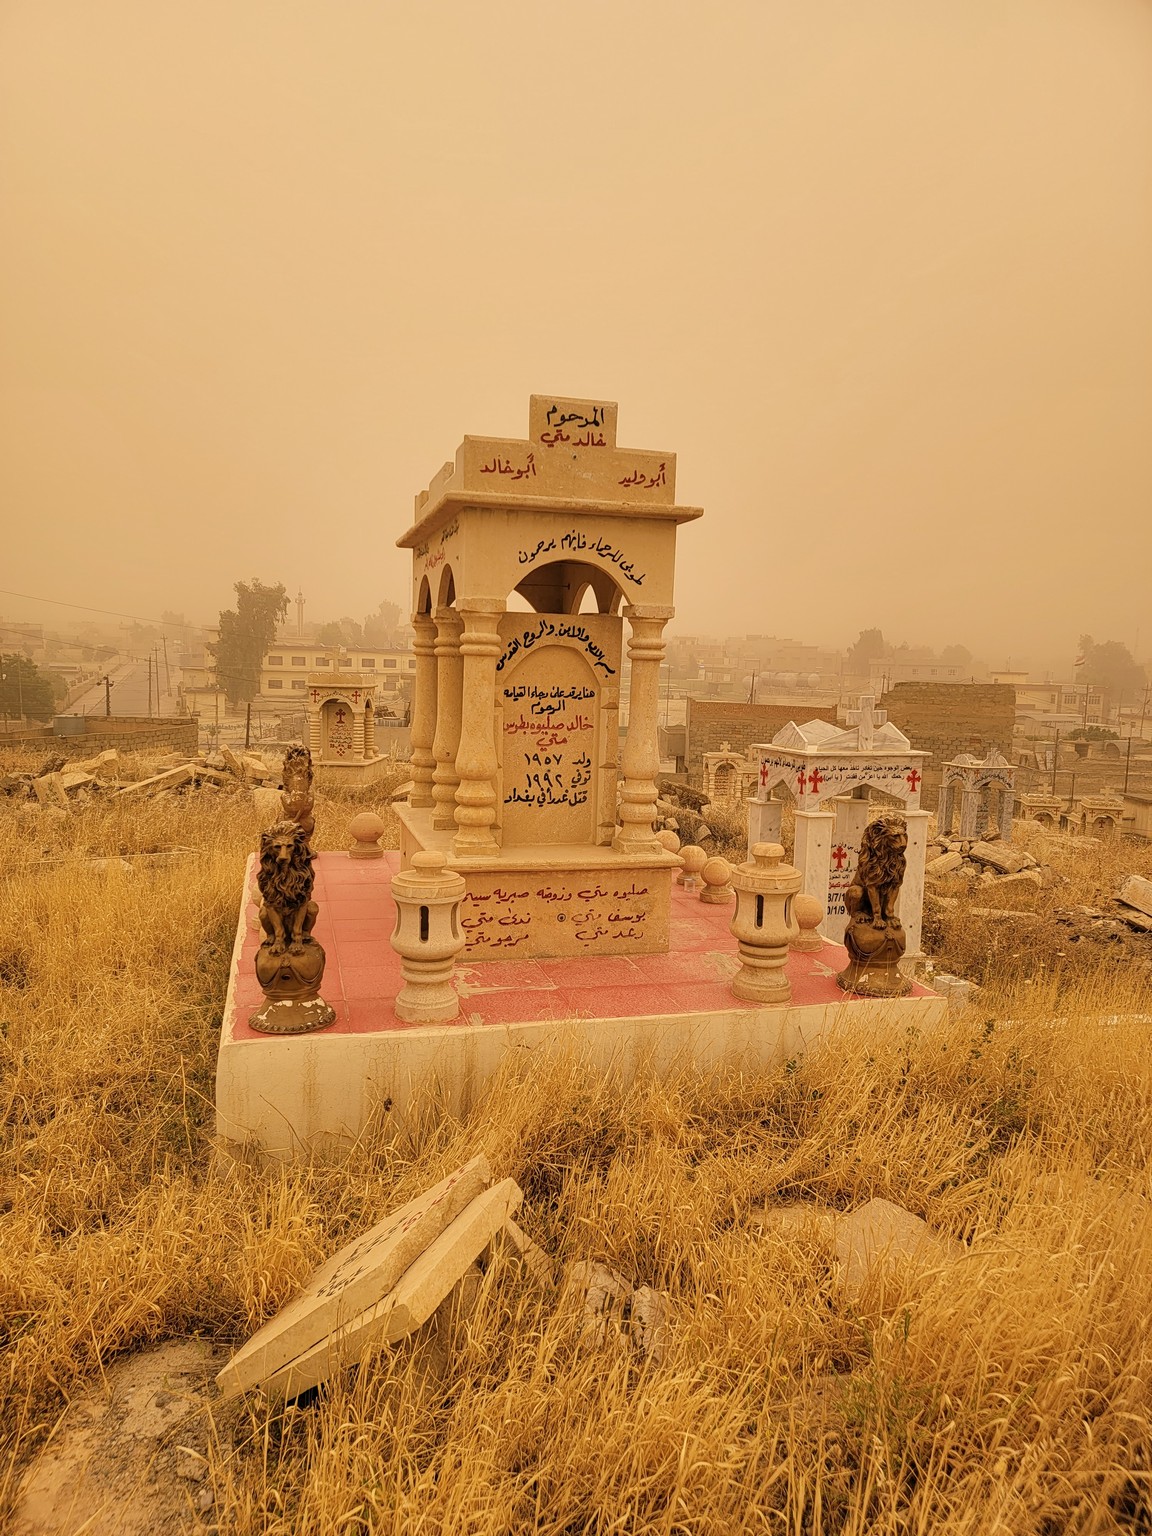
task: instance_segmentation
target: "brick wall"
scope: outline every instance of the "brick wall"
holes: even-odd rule
[[[724,742],[728,742],[734,752],[741,753],[753,743],[767,743],[789,721],[802,723],[815,718],[836,723],[836,706],[827,702],[811,703],[800,698],[788,704],[758,704],[689,698],[687,702],[686,747],[686,770],[689,783],[698,787],[703,783],[703,754],[721,750]]]
[[[981,758],[994,746],[1011,762],[1015,711],[1015,688],[1006,684],[946,684],[910,681],[897,683],[878,702],[888,713],[888,717],[910,740],[913,748],[928,752],[921,802],[925,809],[936,809],[942,764],[965,752]]]
[[[119,722],[114,716],[109,720],[100,717],[101,722],[113,728],[105,731],[89,728],[84,735],[61,737],[50,734],[0,737],[0,746],[41,751],[46,755],[85,759],[110,748],[132,752],[180,751],[194,757],[198,749],[198,722],[196,718],[175,718],[162,722],[151,720],[142,725],[137,722]],[[128,729],[119,728],[127,723]]]

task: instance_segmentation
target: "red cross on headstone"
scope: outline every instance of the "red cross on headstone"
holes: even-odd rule
[[[842,845],[838,844],[832,851],[832,856],[835,866],[836,871],[840,871],[844,869],[848,859],[848,850]]]
[[[797,793],[802,797],[805,793],[805,787],[807,779],[806,772],[801,768],[797,774]]]
[[[812,795],[818,793],[820,784],[824,781],[825,776],[821,774],[818,768],[814,768],[808,775],[808,781]]]
[[[922,778],[922,775],[914,766],[905,777],[911,792],[915,793]]]
[[[343,725],[346,717],[346,712],[345,707],[341,706],[336,709],[335,715],[336,723],[339,725]]]
[[[762,760],[760,767],[759,774],[760,783],[762,788],[766,786],[769,773],[768,764],[766,760]]]

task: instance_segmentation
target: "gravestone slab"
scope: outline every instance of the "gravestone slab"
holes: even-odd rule
[[[1130,875],[1119,892],[1119,899],[1122,903],[1152,917],[1152,881],[1136,875]]]
[[[356,1363],[375,1343],[395,1343],[425,1324],[518,1207],[523,1195],[512,1179],[507,1179],[478,1195],[439,1235],[405,1272],[391,1292],[331,1333],[264,1382],[265,1392],[276,1397],[292,1398]]]
[[[224,1398],[252,1389],[331,1336],[352,1319],[387,1296],[417,1259],[490,1183],[491,1173],[485,1157],[479,1156],[383,1220],[364,1235],[344,1247],[312,1276],[302,1292],[245,1344],[219,1374],[218,1383]]]

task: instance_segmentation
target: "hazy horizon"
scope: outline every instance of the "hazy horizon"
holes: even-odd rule
[[[573,16],[522,3],[398,5],[149,0],[8,1],[0,10],[0,493],[6,516],[0,613],[66,630],[67,610],[7,596],[7,590],[150,617],[167,608],[209,622],[250,575],[306,592],[308,618],[364,617],[383,597],[406,604],[409,559],[394,543],[412,520],[412,500],[467,433],[523,437],[531,392],[618,400],[620,443],[678,454],[677,500],[706,510],[681,532],[675,631],[773,634],[841,648],[874,624],[893,642],[967,646],[990,665],[1057,669],[1084,630],[1152,655],[1146,595],[1152,564],[1152,9],[1138,0],[894,0],[623,7],[594,0]]]

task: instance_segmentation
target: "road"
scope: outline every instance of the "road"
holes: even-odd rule
[[[112,681],[111,696],[111,716],[147,716],[149,712],[149,665],[145,660],[123,662],[114,667],[108,674]],[[68,711],[69,714],[104,715],[106,706],[105,688],[102,682],[73,702]],[[153,691],[151,714],[156,715],[172,715],[176,713],[176,695],[166,695],[161,688],[159,699]],[[166,681],[163,665],[159,670],[159,681],[161,685]],[[154,674],[151,685],[156,689],[157,679]]]

